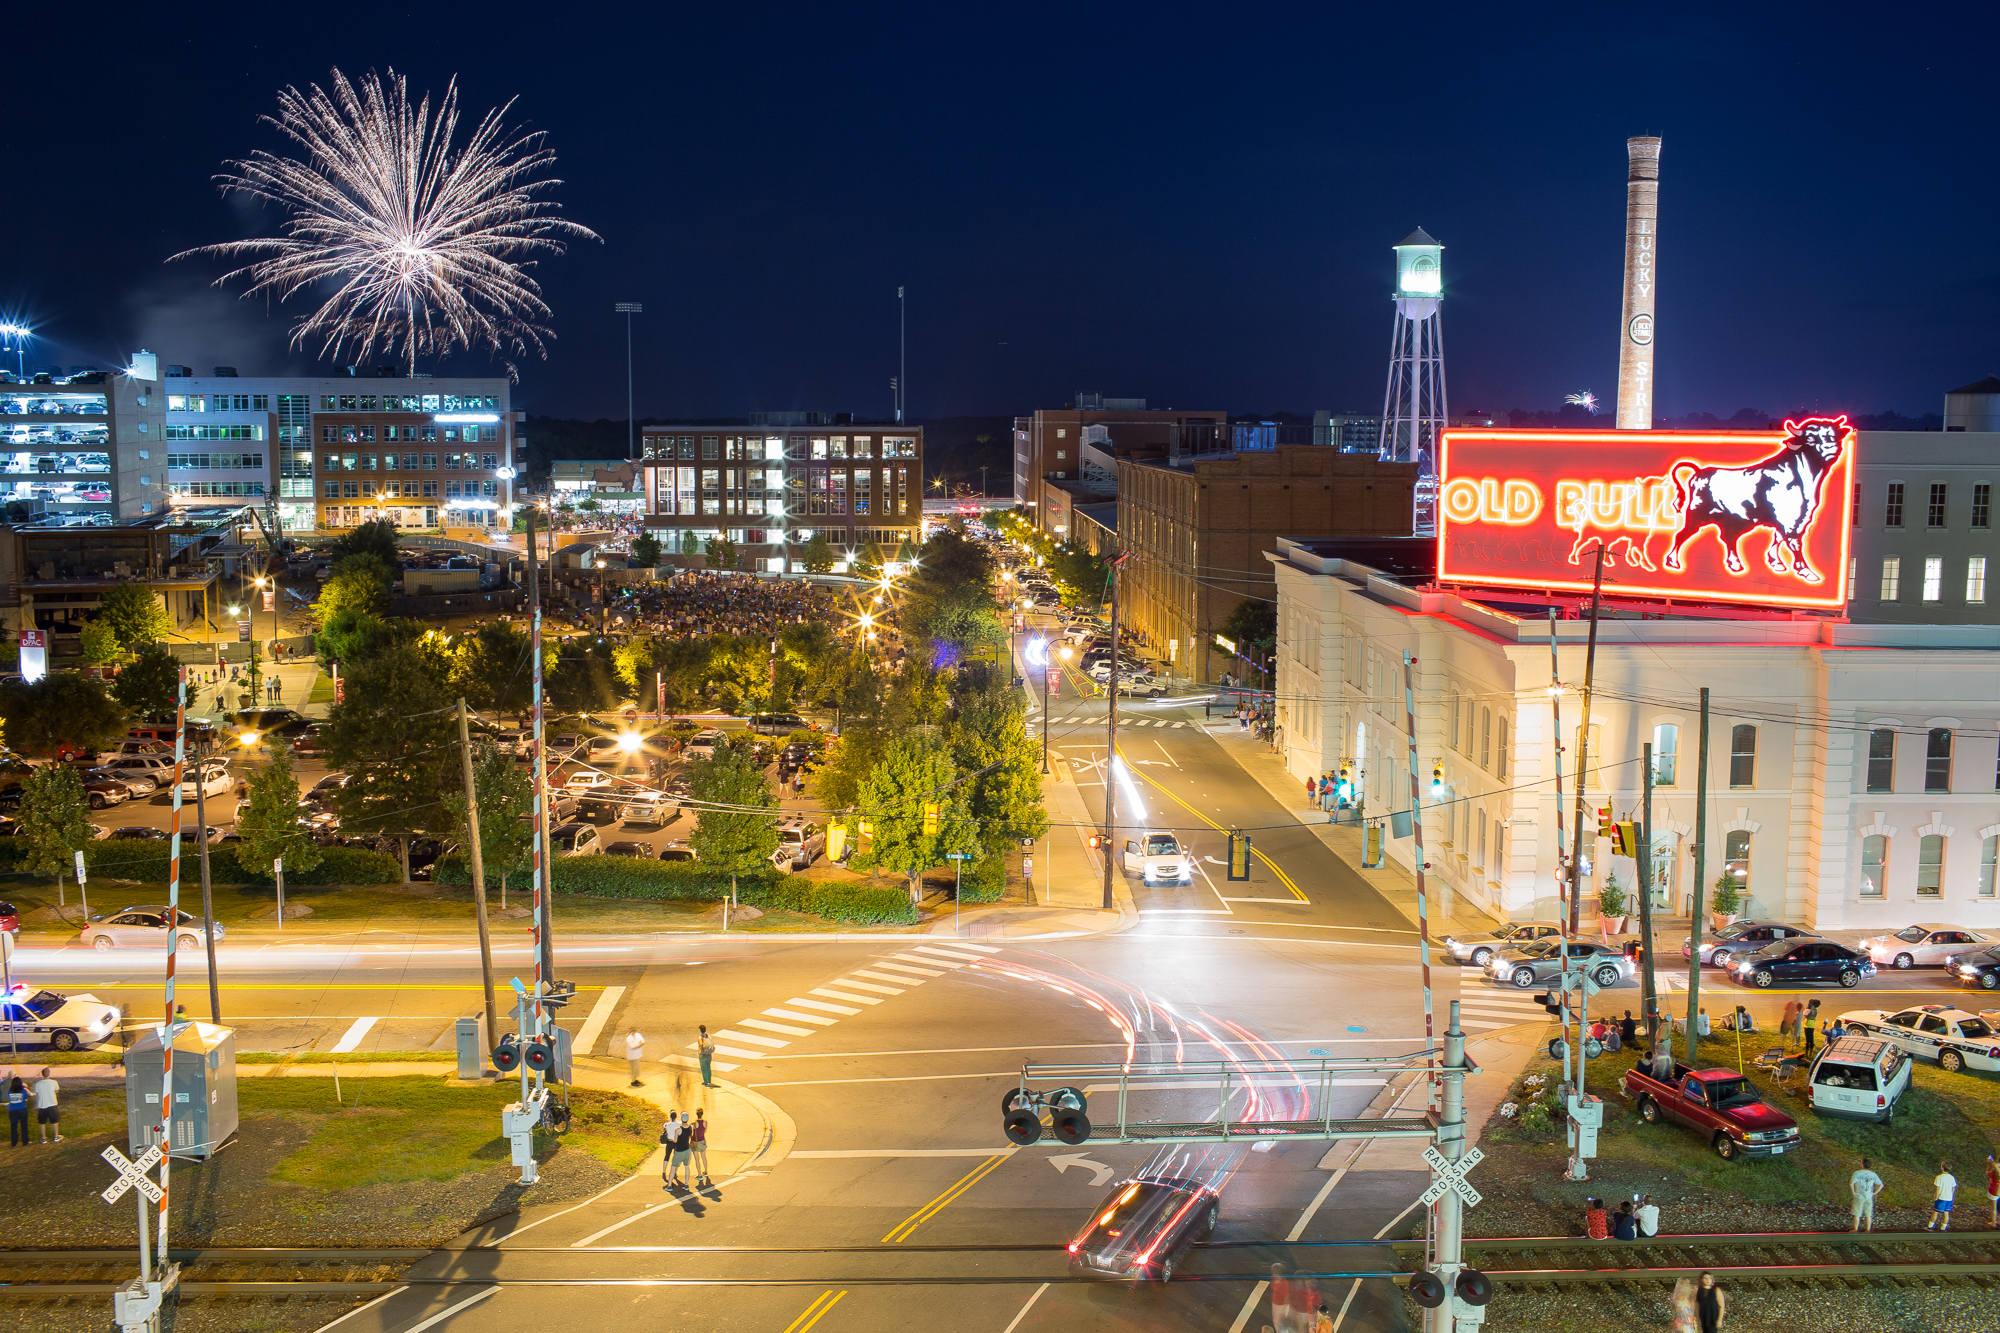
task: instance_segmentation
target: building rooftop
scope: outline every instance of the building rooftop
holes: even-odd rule
[[[1982,380],[1947,392],[1954,395],[1966,394],[1975,395],[2000,395],[2000,376],[1990,374]]]

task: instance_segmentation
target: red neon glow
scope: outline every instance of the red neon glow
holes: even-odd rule
[[[1588,592],[1599,546],[1605,548],[1605,590],[1610,593],[1807,608],[1842,608],[1846,603],[1850,533],[1847,510],[1854,469],[1854,430],[1845,416],[1787,420],[1782,430],[1753,432],[1557,431],[1457,428],[1446,430],[1440,451],[1439,572],[1440,582]]]

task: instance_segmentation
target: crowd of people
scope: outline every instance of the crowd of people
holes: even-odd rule
[[[612,614],[624,618],[629,628],[665,635],[774,635],[793,625],[815,622],[836,623],[835,601],[825,588],[803,581],[762,580],[693,570],[658,583],[635,585],[612,604]]]

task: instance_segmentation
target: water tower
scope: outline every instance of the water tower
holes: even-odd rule
[[[1447,399],[1439,313],[1442,296],[1441,245],[1420,227],[1396,246],[1395,314],[1379,454],[1384,461],[1418,462],[1417,532],[1432,531],[1436,477],[1436,447],[1447,420]]]

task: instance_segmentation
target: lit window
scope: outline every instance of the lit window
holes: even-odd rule
[[[1670,787],[1676,785],[1677,767],[1678,726],[1673,724],[1660,724],[1655,727],[1653,737],[1653,751],[1654,785]]]
[[[1748,877],[1750,865],[1751,834],[1747,831],[1738,830],[1727,833],[1725,842],[1723,874],[1733,881],[1740,894],[1747,895],[1749,888]]]
[[[1986,571],[1986,556],[1975,556],[1968,559],[1965,592],[1965,600],[1974,605],[1985,601],[1984,590]]]
[[[1900,576],[1900,557],[1890,556],[1883,559],[1881,570],[1880,591],[1880,601],[1891,602],[1899,600]]]
[[[1927,603],[1937,602],[1941,600],[1943,561],[1941,557],[1926,557],[1924,565],[1922,600]]]
[[[1977,893],[1979,897],[1991,898],[1996,896],[1996,860],[2000,860],[2000,837],[1988,837],[1983,840]]]

